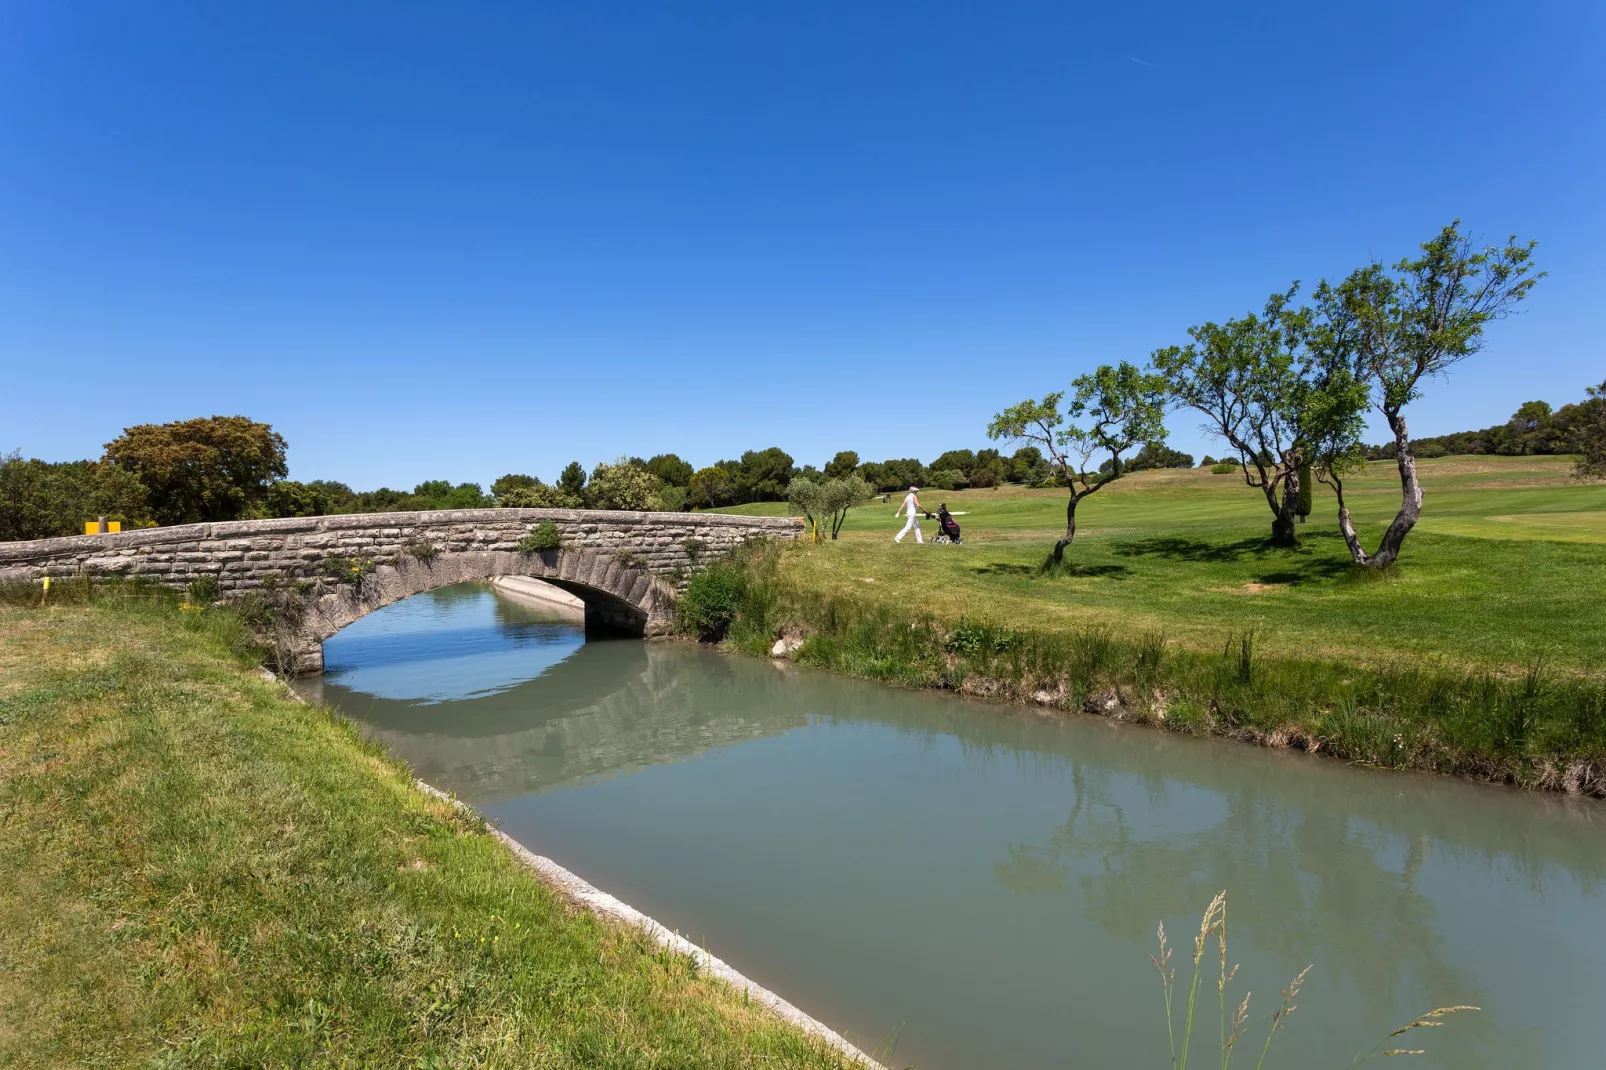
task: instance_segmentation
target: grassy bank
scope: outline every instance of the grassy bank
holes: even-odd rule
[[[76,1065],[668,1067],[839,1066],[841,1059],[636,934],[566,907],[470,819],[415,790],[407,772],[326,712],[300,705],[249,670],[238,621],[223,612],[181,613],[171,598],[115,589],[88,601],[44,609],[0,605],[0,1062],[18,1067]]]
[[[1045,632],[1102,627],[1128,639],[1156,633],[1194,651],[1219,650],[1230,636],[1252,629],[1262,653],[1292,659],[1326,658],[1384,667],[1406,660],[1466,673],[1524,674],[1538,662],[1557,672],[1606,674],[1606,484],[1578,484],[1561,458],[1458,458],[1423,462],[1427,492],[1425,519],[1408,541],[1400,564],[1383,575],[1361,573],[1350,564],[1324,489],[1295,549],[1268,547],[1269,514],[1260,496],[1234,477],[1195,470],[1139,473],[1090,498],[1079,514],[1080,529],[1065,574],[1046,578],[1037,571],[1063,524],[1064,492],[1009,489],[924,494],[964,512],[965,544],[960,547],[893,545],[893,503],[855,510],[840,542],[789,555],[781,562],[787,586],[852,604],[926,613],[951,624],[961,616]],[[1376,537],[1398,503],[1397,484],[1375,465],[1356,494],[1358,523],[1367,539]]]
[[[1064,493],[1014,488],[926,495],[964,512],[964,546],[893,545],[892,502],[856,511],[841,542],[779,548],[753,559],[732,642],[764,654],[777,634],[805,635],[799,660],[871,680],[944,688],[1314,751],[1379,766],[1422,769],[1595,795],[1606,794],[1606,543],[1606,486],[1578,484],[1563,458],[1458,458],[1426,463],[1429,517],[1409,539],[1401,564],[1380,575],[1353,568],[1321,497],[1296,549],[1267,546],[1268,515],[1259,496],[1231,477],[1196,471],[1140,473],[1089,500],[1067,569],[1051,576],[1040,568],[1063,520]],[[1357,513],[1369,538],[1390,518],[1398,496],[1380,467],[1360,482]]]
[[[1606,678],[1551,670],[1539,661],[1520,674],[1400,662],[1390,665],[1332,657],[1295,657],[1265,651],[1252,630],[1227,633],[1213,650],[1180,643],[1159,632],[1131,635],[1100,623],[1032,629],[965,615],[943,618],[897,603],[799,584],[796,559],[808,560],[819,547],[772,548],[749,555],[743,565],[746,586],[727,642],[753,655],[768,655],[775,636],[801,636],[798,661],[866,679],[963,693],[1152,724],[1176,731],[1220,735],[1271,746],[1294,747],[1382,767],[1425,770],[1572,793],[1606,796]]]

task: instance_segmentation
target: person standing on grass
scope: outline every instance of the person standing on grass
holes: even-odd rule
[[[901,511],[907,513],[907,522],[904,528],[895,536],[894,541],[900,544],[903,537],[913,530],[917,544],[923,544],[922,534],[918,522],[918,518],[924,511],[918,500],[917,493],[918,487],[910,486],[909,491],[899,509],[894,511],[895,520]]]

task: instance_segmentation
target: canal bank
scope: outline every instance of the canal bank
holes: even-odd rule
[[[924,1067],[1164,1065],[1165,1037],[1149,955],[1156,921],[1185,932],[1214,892],[1228,889],[1233,905],[1233,953],[1257,1000],[1314,961],[1298,1015],[1276,1042],[1286,1065],[1327,1065],[1316,1053],[1337,1053],[1336,1066],[1430,1006],[1469,1002],[1486,1010],[1433,1035],[1418,1066],[1574,1066],[1606,1041],[1597,1023],[1568,1009],[1599,995],[1606,957],[1598,926],[1606,868],[1600,804],[1567,796],[1502,792],[1448,778],[1369,770],[1213,739],[1137,730],[1104,719],[1056,717],[929,691],[889,689],[783,662],[742,658],[690,644],[563,641],[485,592],[463,589],[401,603],[331,642],[323,695],[429,781],[465,798],[503,830],[685,934],[853,1037],[898,1037],[889,1063]],[[414,667],[402,674],[391,653],[406,648]],[[432,657],[425,636],[447,638]]]
[[[580,913],[530,875],[480,823],[417,791],[407,770],[339,717],[295,701],[253,673],[240,620],[223,611],[182,612],[165,593],[108,590],[90,604],[0,608],[0,930],[0,1062],[24,1065],[228,1062],[235,1065],[458,1065],[466,1062],[578,1067],[667,1065],[841,1067],[845,1056],[775,1016],[639,932]]]
[[[794,548],[767,546],[739,553],[727,567],[740,570],[740,594],[728,614],[727,646],[764,659],[781,654],[803,664],[874,682],[956,693],[1056,712],[1082,713],[1194,735],[1216,736],[1276,749],[1292,749],[1380,768],[1431,772],[1572,795],[1606,798],[1606,676],[1547,668],[1542,656],[1523,669],[1436,664],[1420,658],[1368,662],[1271,652],[1253,628],[1227,632],[1215,651],[1174,641],[1158,630],[1132,636],[1103,623],[1035,629],[1029,617],[1005,622],[988,615],[985,605],[956,605],[939,614],[923,602],[889,602],[817,585]]]

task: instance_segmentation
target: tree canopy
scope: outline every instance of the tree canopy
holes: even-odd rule
[[[1058,565],[1075,536],[1077,506],[1082,500],[1125,474],[1123,454],[1142,443],[1165,441],[1167,433],[1163,423],[1167,386],[1162,377],[1123,361],[1117,366],[1104,365],[1073,380],[1071,400],[1062,407],[1064,392],[1046,394],[1041,401],[1025,400],[996,415],[988,428],[989,438],[1028,441],[1046,454],[1048,462],[1069,493],[1065,535],[1056,542],[1050,560]],[[1087,471],[1095,455],[1106,453],[1111,464],[1109,474],[1101,479]]]
[[[285,439],[268,425],[240,416],[213,416],[157,425],[135,425],[106,445],[104,459],[132,473],[147,489],[152,516],[163,525],[240,519],[265,498],[270,482],[287,476]]]

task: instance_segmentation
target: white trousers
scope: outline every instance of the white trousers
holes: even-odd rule
[[[917,544],[923,544],[923,540],[921,530],[918,523],[919,513],[910,513],[906,525],[894,539],[895,542],[901,542],[903,537],[913,530]]]

